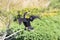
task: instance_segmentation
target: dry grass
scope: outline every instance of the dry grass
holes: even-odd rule
[[[10,9],[14,9],[12,8],[16,9],[19,9],[29,7],[29,8],[32,7],[47,7],[49,5],[49,1],[47,0],[0,0],[0,7],[2,7],[2,9],[9,10]]]

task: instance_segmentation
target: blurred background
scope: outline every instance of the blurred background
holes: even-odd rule
[[[60,0],[0,0],[0,36],[1,36],[0,39],[3,40],[1,38],[6,37],[5,33],[6,35],[6,30],[9,29],[11,30],[9,30],[10,34],[9,35],[13,33],[18,31],[18,29],[21,30],[22,30],[22,31],[15,35],[14,34],[14,38],[10,39],[13,40],[60,40]],[[15,22],[13,21],[14,17],[18,16],[17,15],[17,11],[20,11],[20,13],[22,16],[20,17],[23,17],[24,12],[29,12],[29,15],[26,16],[26,18],[30,17],[30,15],[36,15],[42,18],[40,19],[42,20],[36,19],[32,22],[31,23],[32,27],[34,27],[34,31],[26,31],[21,29],[24,29],[24,25],[23,24],[19,25],[17,21]],[[8,38],[7,40],[9,40]],[[13,36],[12,36],[12,37],[13,37]]]

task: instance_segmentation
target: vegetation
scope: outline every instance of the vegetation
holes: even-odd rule
[[[50,6],[48,8],[34,8],[32,7],[32,8],[25,8],[25,9],[22,9],[23,10],[19,9],[19,10],[12,9],[8,13],[6,10],[1,10],[1,8],[0,9],[1,12],[0,12],[0,23],[1,25],[0,25],[0,34],[2,30],[2,33],[6,31],[6,27],[7,25],[5,25],[9,23],[10,20],[10,26],[9,27],[11,29],[12,32],[15,32],[19,30],[23,30],[18,33],[17,33],[17,35],[15,35],[15,38],[16,40],[60,40],[60,0],[51,0],[51,3]],[[17,11],[20,11],[21,16],[22,15],[22,18],[25,11],[26,12],[26,11],[29,12],[29,15],[27,15],[27,19],[30,15],[37,15],[41,17],[41,20],[37,19],[34,20],[33,22],[31,22],[32,27],[34,27],[34,30],[28,31],[28,30],[24,30],[24,26],[23,23],[20,25],[18,24],[18,22],[14,22],[12,21],[17,14]],[[10,19],[10,17],[12,18]],[[2,20],[1,20],[2,17]],[[3,26],[3,27],[2,26]],[[0,35],[1,35],[1,34]]]
[[[32,27],[34,27],[34,30],[30,31],[24,30],[21,29],[24,29],[24,25],[22,24],[23,25],[16,24],[18,23],[13,22],[10,27],[11,27],[14,32],[15,32],[19,29],[20,30],[22,30],[18,35],[20,36],[16,36],[17,39],[15,40],[60,40],[60,31],[59,33],[60,29],[60,26],[59,28],[60,24],[60,20],[59,22],[60,18],[59,19],[60,15],[56,15],[58,16],[54,16],[52,17],[50,16],[41,18],[41,20],[37,19],[32,22],[30,23],[32,23]]]

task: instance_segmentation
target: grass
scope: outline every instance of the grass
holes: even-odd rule
[[[32,22],[31,23],[32,27],[34,27],[34,30],[33,31],[29,31],[25,30],[27,31],[24,30],[19,33],[20,34],[16,36],[17,39],[15,40],[60,40],[60,15],[55,15],[57,16],[49,16],[45,17],[45,16],[40,19],[42,20],[36,19]],[[24,29],[24,25],[23,24],[21,25],[17,24],[19,23],[13,22],[11,25],[12,30],[15,32],[19,29],[19,30]]]
[[[33,31],[22,30],[22,29],[24,29],[24,25],[22,24],[20,25],[18,24],[18,22],[13,22],[11,23],[10,27],[13,32],[19,31],[18,30],[22,30],[20,33],[18,33],[18,35],[16,36],[16,40],[60,40],[60,11],[59,10],[60,10],[60,1],[59,0],[51,0],[50,8],[47,8],[47,9],[39,9],[39,8],[38,9],[33,8],[31,9],[31,8],[29,9],[29,8],[26,8],[26,9],[20,10],[21,11],[21,15],[23,15],[23,14],[25,11],[29,12],[30,11],[30,14],[32,14],[32,15],[39,15],[39,14],[42,15],[41,20],[38,19],[36,19],[33,22],[31,22],[32,27],[34,27],[34,30]],[[4,14],[4,16],[8,16],[9,14],[12,14],[14,16],[17,15],[17,12],[18,10],[12,9],[10,10],[10,12],[8,12],[8,14],[5,14],[6,12],[3,12],[3,10],[1,10],[1,7],[0,8],[1,11],[2,11],[2,14]],[[3,29],[2,29],[2,27],[1,27],[1,22],[0,22],[0,29],[1,29],[0,31],[3,30],[4,32],[5,28],[3,27]],[[42,14],[40,14],[41,12]],[[58,14],[57,16],[56,14]],[[2,26],[4,26],[3,24]],[[16,8],[16,9],[18,9]],[[45,12],[47,12],[45,13]],[[38,13],[36,14],[36,13]],[[4,21],[6,21],[4,20]],[[43,13],[44,13],[44,14]],[[0,15],[1,16],[1,15]],[[55,16],[56,15],[56,16]]]
[[[22,30],[21,32],[16,35],[16,40],[60,40],[60,27],[59,26],[60,26],[60,11],[59,10],[55,10],[55,9],[54,10],[43,10],[41,11],[40,9],[30,9],[28,10],[29,9],[21,10],[21,15],[23,15],[23,14],[26,10],[27,12],[30,11],[31,15],[38,15],[41,16],[41,20],[38,19],[36,19],[33,22],[31,22],[32,27],[34,27],[34,30],[28,31],[27,30],[24,30],[24,25],[23,24],[19,25],[18,22],[11,22],[11,24],[10,27],[12,31],[15,32],[19,30]],[[10,12],[7,12],[13,15],[14,16],[17,15],[17,11],[13,11],[11,10],[11,13]],[[8,16],[9,14],[6,13],[7,15],[6,16]],[[28,14],[27,16],[29,16]],[[36,14],[36,13],[38,13]],[[4,12],[5,13],[5,12]],[[7,21],[7,20],[6,20]],[[8,22],[7,22],[8,23]],[[23,29],[23,30],[22,29]]]

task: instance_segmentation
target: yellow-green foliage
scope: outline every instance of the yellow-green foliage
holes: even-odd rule
[[[60,15],[57,15],[55,16],[42,17],[41,20],[37,19],[32,22],[31,23],[32,27],[34,27],[34,30],[30,31],[24,30],[21,29],[24,29],[24,25],[23,24],[21,25],[17,24],[19,23],[13,22],[10,26],[15,33],[18,29],[21,30],[22,30],[16,37],[17,39],[15,40],[21,40],[19,39],[24,40],[60,40]]]
[[[41,20],[37,19],[32,22],[31,22],[32,27],[34,27],[34,31],[26,31],[24,30],[20,32],[18,36],[16,36],[17,39],[16,40],[20,40],[21,39],[21,40],[58,40],[59,39],[60,40],[60,11],[57,12],[57,11],[54,11],[52,9],[47,10],[47,9],[42,9],[42,8],[31,8],[29,9],[29,8],[26,8],[21,10],[15,10],[15,9],[11,10],[9,12],[6,12],[6,11],[5,12],[4,11],[0,15],[2,17],[3,16],[3,18],[7,18],[3,20],[4,24],[7,24],[9,22],[9,17],[11,17],[11,16],[9,16],[11,14],[13,17],[17,15],[17,11],[20,11],[20,13],[23,16],[24,12],[28,12],[29,14],[27,15],[27,18],[28,18],[28,16],[30,16],[30,15],[37,15],[37,16],[41,16]],[[16,22],[11,22],[11,24],[10,27],[13,32],[18,31],[19,28],[21,30],[21,29],[24,29],[24,25],[22,24],[22,25],[20,25],[17,23]],[[13,18],[11,20],[13,20]],[[55,9],[54,9],[55,10]],[[53,11],[53,12],[52,12]],[[58,14],[59,14],[59,15]],[[5,27],[6,27],[6,26]]]
[[[58,14],[59,14],[59,9],[54,9],[46,8],[48,9],[40,8],[24,8],[26,9],[18,10],[14,10],[14,9],[10,11],[10,15],[11,14],[14,16],[16,16],[18,11],[20,11],[20,16],[21,14],[23,18],[24,13],[26,12],[30,13],[25,16],[27,17],[28,19],[30,15],[34,15],[41,16],[54,16]]]

